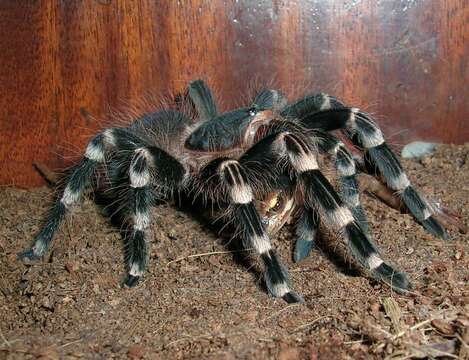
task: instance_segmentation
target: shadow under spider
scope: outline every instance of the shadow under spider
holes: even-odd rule
[[[216,204],[206,203],[199,199],[195,199],[183,193],[179,193],[174,196],[174,200],[170,202],[179,210],[198,222],[205,228],[210,231],[219,239],[219,243],[232,252],[231,257],[234,262],[246,269],[253,277],[259,287],[266,293],[267,289],[263,281],[259,281],[262,277],[262,267],[256,256],[251,251],[246,251],[239,236],[231,236],[236,230],[233,224],[227,224],[221,219],[215,222],[208,214],[212,208],[216,208]],[[310,256],[323,255],[334,264],[337,271],[347,276],[356,277],[364,275],[358,264],[349,254],[345,246],[336,235],[326,231],[320,231],[316,239]],[[125,217],[125,209],[119,208],[120,202],[116,202],[116,198],[105,194],[101,191],[94,191],[94,202],[100,207],[103,214],[114,228],[120,232],[124,247],[124,260],[127,256],[128,242],[128,232]],[[292,258],[295,239],[293,226],[288,226],[288,231],[292,240],[290,255]],[[168,203],[168,199],[153,201],[152,207]]]
[[[327,231],[321,228],[318,233],[310,256],[315,256],[316,252],[326,257],[335,267],[337,271],[347,276],[354,277],[358,277],[363,276],[363,272],[360,268],[359,264],[355,261],[349,251],[346,250],[346,245],[341,242],[340,236]]]

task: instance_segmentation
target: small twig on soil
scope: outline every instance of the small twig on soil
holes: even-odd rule
[[[60,348],[64,348],[68,346],[82,341],[83,339],[81,338],[74,341],[70,342],[69,342],[58,347]]]
[[[395,294],[398,294],[402,296],[420,296],[421,294],[415,291],[409,290],[404,290],[399,293],[395,292],[392,286],[392,280],[391,278],[391,283],[385,282],[383,282],[383,288],[385,285],[389,287],[390,292],[390,296],[391,298],[394,297]]]
[[[302,305],[304,304],[296,303],[296,304],[292,304],[287,306],[283,308],[277,312],[265,318],[265,319],[261,321],[264,322],[279,315],[283,312],[293,307],[297,307]]]
[[[270,343],[275,341],[274,338],[259,338],[256,340],[268,343]]]
[[[335,318],[338,319],[334,316],[326,315],[327,316],[322,316],[315,319],[311,322],[301,325],[294,329],[292,332],[297,332],[297,331],[313,325],[320,321],[321,320],[328,318],[332,318],[331,319]]]
[[[160,327],[153,331],[153,334],[156,334],[157,333],[165,327],[163,326],[166,326],[168,324],[169,320],[165,320],[167,321],[164,321],[162,325]]]
[[[420,328],[423,326],[428,324],[432,322],[432,321],[437,318],[431,318],[418,323],[406,329],[402,330],[398,333],[393,336],[389,333],[384,330],[374,326],[373,327],[378,329],[386,333],[387,335],[387,340],[378,344],[375,349],[375,351],[383,347],[389,342],[393,342],[399,338],[400,338],[406,334],[406,333],[411,332]]]
[[[252,249],[243,249],[245,250],[229,251],[217,251],[204,253],[189,255],[184,257],[178,258],[167,263],[166,266],[168,266],[173,263],[179,262],[186,259],[214,255],[222,254],[235,253],[252,251]]]
[[[378,326],[377,325],[369,324],[369,326],[378,331],[384,334],[388,340],[389,339],[392,338],[392,334]]]
[[[455,335],[456,337],[460,342],[463,347],[467,350],[469,350],[469,345],[465,343],[464,339],[457,333]]]
[[[408,352],[403,351],[400,351],[393,353],[384,358],[384,360],[394,360],[392,359],[401,360],[405,360],[413,358],[414,356],[413,354],[409,355]],[[403,356],[401,357],[397,357],[401,355]]]
[[[30,351],[21,349],[9,348],[0,348],[0,352],[18,353],[27,354],[33,355],[32,354]]]
[[[435,319],[431,318],[433,319],[428,319],[416,324],[413,326],[407,329],[403,330],[397,334],[393,336],[390,340],[393,341],[401,337],[410,331],[413,331],[429,323]]]
[[[346,345],[351,345],[356,344],[363,343],[364,340],[357,340],[353,341],[347,341],[342,344]]]
[[[387,316],[390,318],[393,325],[393,332],[397,334],[401,333],[403,330],[400,319],[401,319],[401,311],[397,302],[391,297],[387,297],[383,299],[382,300],[383,306],[385,310]]]
[[[5,344],[9,347],[11,347],[11,346],[10,342],[6,339],[0,327],[0,335],[2,339],[4,344]]]

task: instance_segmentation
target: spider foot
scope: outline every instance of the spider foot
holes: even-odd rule
[[[22,261],[24,262],[33,261],[37,261],[41,259],[43,257],[35,253],[33,248],[30,249],[26,250],[21,252],[17,254],[17,258]]]
[[[420,222],[427,232],[428,232],[434,236],[440,238],[444,240],[451,240],[451,238],[447,232],[439,222],[432,216],[430,216],[430,217]]]
[[[282,298],[288,303],[302,303],[304,302],[303,298],[294,291],[291,287],[291,282],[286,267],[282,264],[273,250],[271,250],[267,253],[260,256],[263,259],[266,266],[266,270],[264,274],[265,284],[268,291],[273,297]]]
[[[433,211],[426,200],[410,185],[402,192],[402,198],[407,207],[412,214],[416,219],[425,229],[428,232],[434,236],[446,240],[450,238],[448,234],[441,224],[436,220]]]
[[[457,227],[462,228],[454,219],[455,217],[444,213],[445,210],[438,204],[432,202],[430,207],[434,214],[431,213],[428,207],[414,188],[410,186],[400,194],[397,193],[385,184],[371,176],[367,174],[361,174],[359,180],[360,188],[371,194],[376,198],[380,200],[388,206],[402,212],[410,212],[424,228],[429,233],[436,237],[446,240],[450,240],[451,238],[440,221],[446,226],[452,224],[456,225]],[[424,219],[419,221],[418,219]]]
[[[305,239],[299,238],[296,242],[293,256],[294,262],[299,262],[307,257],[308,257],[312,250],[312,249],[316,248],[316,243],[312,240]]]
[[[304,303],[304,299],[297,293],[291,288],[291,282],[289,276],[285,267],[278,262],[274,255],[272,256],[273,260],[273,264],[275,264],[275,269],[268,264],[267,270],[264,274],[265,282],[266,287],[270,295],[276,298],[280,298],[284,299],[288,303]]]
[[[303,297],[294,291],[291,290],[281,297],[283,298],[283,300],[290,304],[295,303],[305,303]]]
[[[405,273],[404,272],[400,272],[394,269],[389,265],[383,262],[380,266],[373,270],[373,272],[376,278],[391,286],[393,290],[399,293],[403,294],[407,292],[413,288]]]
[[[139,282],[141,278],[141,276],[136,276],[129,274],[128,274],[126,279],[124,281],[124,286],[128,287],[129,288],[135,287]]]

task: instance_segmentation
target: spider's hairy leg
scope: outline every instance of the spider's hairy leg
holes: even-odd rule
[[[287,100],[284,94],[279,91],[271,89],[264,89],[258,93],[255,97],[253,101],[253,106],[259,110],[271,110],[278,111],[286,106]]]
[[[217,116],[218,114],[217,106],[211,91],[207,85],[203,80],[195,80],[190,83],[188,87],[188,95],[193,104],[198,115],[199,120],[203,121],[211,119]]]
[[[295,248],[293,256],[295,262],[298,262],[304,259],[309,255],[315,244],[315,240],[317,235],[319,224],[319,213],[313,208],[308,207],[304,207],[302,211],[301,215],[296,225],[296,233],[297,239],[295,244]]]
[[[253,192],[244,168],[238,161],[226,159],[219,163],[216,170],[222,183],[228,194],[228,200],[230,204],[230,212],[238,225],[241,232],[244,247],[248,249],[252,247],[260,257],[265,267],[264,278],[266,286],[271,295],[275,297],[281,297],[286,301],[290,303],[303,302],[303,299],[295,292],[291,289],[289,276],[286,268],[281,262],[278,256],[272,246],[270,239],[265,230],[253,201],[254,199]]]
[[[429,232],[435,236],[447,239],[448,235],[445,230],[434,217],[434,212],[422,195],[412,186],[398,159],[386,143],[381,131],[369,115],[355,108],[344,107],[338,100],[336,104],[331,104],[330,109],[323,109],[318,112],[313,112],[298,119],[303,126],[309,129],[316,129],[324,131],[330,131],[340,129],[348,136],[356,147],[365,151],[365,158],[371,166],[374,175],[382,176],[391,189],[398,192],[409,210],[417,221]]]
[[[350,136],[355,145],[365,150],[365,158],[369,165],[371,172],[384,178],[388,186],[399,194],[409,210],[419,223],[421,223],[426,230],[435,236],[447,239],[448,236],[445,230],[434,217],[433,211],[426,200],[417,191],[411,184],[400,163],[397,157],[388,146],[385,141],[381,131],[370,117],[366,114],[355,109],[351,109],[350,116],[346,124],[345,133]]]
[[[313,139],[318,145],[321,152],[326,153],[332,156],[339,176],[338,182],[339,180],[340,194],[342,199],[351,210],[355,218],[359,223],[362,229],[368,234],[368,220],[360,201],[360,191],[357,179],[357,169],[352,155],[345,145],[345,144],[331,134],[317,130],[312,132]]]
[[[280,113],[283,118],[289,119],[293,119],[302,120],[312,115],[325,110],[340,108],[344,106],[341,102],[334,97],[323,93],[320,93],[312,95],[308,95],[297,101],[284,107]],[[324,125],[317,128],[325,129]],[[330,121],[325,124],[327,126]]]
[[[397,291],[406,291],[411,286],[405,274],[397,271],[383,260],[374,244],[369,239],[355,220],[352,213],[344,203],[329,182],[320,171],[314,152],[300,134],[281,133],[278,137],[282,142],[290,163],[293,168],[298,175],[300,181],[304,187],[305,195],[305,206],[317,209],[326,224],[338,233],[342,233],[357,261],[370,271],[377,278],[389,284]]]
[[[150,185],[150,173],[149,164],[151,156],[149,152],[144,148],[135,149],[135,153],[130,165],[129,170],[130,189],[128,193],[129,209],[132,224],[130,230],[125,239],[127,244],[126,251],[126,257],[128,264],[128,276],[124,283],[130,287],[135,286],[147,267],[148,257],[148,245],[145,238],[145,231],[148,227],[150,223],[150,211],[152,195]]]
[[[147,268],[148,260],[148,245],[145,232],[150,224],[150,210],[153,200],[153,186],[162,191],[173,191],[181,186],[186,175],[186,171],[182,165],[170,155],[156,147],[143,147],[135,149],[129,168],[129,173],[130,189],[127,194],[128,211],[131,225],[125,239],[127,244],[126,251],[126,256],[128,275],[125,281],[125,285],[132,287],[136,285]]]
[[[19,258],[24,259],[36,260],[42,257],[48,249],[55,233],[64,219],[67,212],[74,204],[80,201],[85,190],[89,187],[95,171],[105,160],[105,149],[108,144],[112,144],[114,140],[112,133],[108,130],[106,130],[95,136],[88,144],[84,156],[80,162],[72,168],[67,178],[65,187],[62,192],[48,212],[46,216],[45,221],[40,231],[35,238],[32,248],[19,254]]]
[[[55,233],[64,219],[68,211],[72,209],[73,205],[79,202],[87,188],[91,185],[95,172],[100,166],[104,164],[107,152],[116,148],[120,150],[134,149],[138,140],[136,136],[125,129],[115,128],[110,128],[104,130],[98,134],[88,143],[84,156],[79,163],[72,168],[66,180],[65,187],[56,200],[46,216],[45,221],[39,233],[35,238],[32,248],[19,254],[20,259],[38,260],[44,255],[50,246],[52,240]]]

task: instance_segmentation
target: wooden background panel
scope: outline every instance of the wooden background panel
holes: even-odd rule
[[[466,99],[469,94],[469,9],[464,0],[363,0],[243,1],[207,0],[163,1],[145,0],[27,1],[3,0],[0,4],[0,150],[0,183],[28,187],[42,184],[42,180],[32,167],[32,162],[41,162],[54,169],[66,166],[82,152],[88,137],[105,123],[109,108],[149,109],[152,97],[182,91],[190,79],[203,77],[215,88],[226,109],[239,105],[255,84],[271,84],[282,89],[293,98],[305,92],[325,91],[376,114],[391,143],[400,144],[416,139],[461,143],[469,140],[469,107]],[[83,109],[94,116],[84,118]]]

